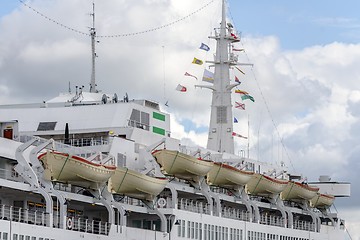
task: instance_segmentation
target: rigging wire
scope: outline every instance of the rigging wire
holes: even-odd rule
[[[141,31],[131,33],[127,33],[110,35],[98,35],[95,37],[100,38],[116,38],[133,36],[147,33],[156,31],[165,28],[169,27],[185,20],[198,13],[203,10],[217,0],[212,0],[198,9],[183,17],[169,23],[156,27]],[[25,2],[25,0],[19,0],[19,2],[42,17],[57,25],[66,29],[82,35],[91,36],[88,32],[83,32],[74,28],[68,26],[62,23],[51,18],[37,10]]]
[[[351,239],[349,240],[352,240],[352,236],[351,236],[349,231],[348,230],[344,224],[344,228],[347,233],[349,238]],[[331,205],[333,206],[337,214],[339,213],[335,205],[336,204]]]
[[[257,79],[254,71],[252,67],[251,70],[251,71],[258,88],[263,101],[264,101],[265,106],[277,134],[280,142],[285,152],[287,157],[289,160],[290,164],[294,171],[296,171],[289,153],[286,148],[282,138],[276,124],[267,102],[264,95],[259,83],[259,82]],[[235,26],[235,22],[231,13],[230,8],[228,8],[228,10],[231,19]],[[249,62],[250,62],[250,59],[246,51],[244,51],[245,55]],[[243,46],[244,46],[241,40],[242,47]],[[237,29],[236,25],[235,28]]]

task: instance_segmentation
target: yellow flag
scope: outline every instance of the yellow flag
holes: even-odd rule
[[[203,61],[194,57],[193,61],[191,62],[198,65],[202,65],[203,63]]]

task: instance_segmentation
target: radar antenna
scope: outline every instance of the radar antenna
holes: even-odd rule
[[[95,50],[96,35],[95,24],[95,4],[93,1],[93,10],[91,14],[90,14],[92,17],[92,21],[93,23],[91,28],[90,29],[91,42],[92,62],[91,83],[90,81],[90,91],[91,93],[95,93],[97,92],[96,88],[95,77],[95,59],[97,56]]]

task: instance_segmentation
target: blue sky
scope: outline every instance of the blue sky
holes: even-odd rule
[[[305,0],[296,0],[292,1],[282,0],[269,1],[265,0],[250,1],[229,0],[233,10],[235,8],[242,13],[233,14],[233,17],[238,24],[242,32],[246,34],[250,33],[253,35],[277,35],[281,40],[282,47],[286,49],[298,49],[319,44],[327,44],[336,41],[350,43],[356,43],[360,41],[360,23],[358,11],[360,8],[360,2],[352,0],[347,1]]]
[[[270,158],[287,161],[282,157],[273,123],[275,123],[297,171],[307,174],[310,180],[317,180],[318,175],[329,174],[334,181],[349,181],[353,183],[352,198],[337,200],[337,209],[342,209],[351,229],[360,236],[359,207],[360,190],[356,185],[360,168],[360,89],[359,85],[360,71],[360,22],[359,17],[360,1],[291,0],[265,0],[251,1],[229,0],[232,16],[237,30],[242,33],[244,47],[248,58],[240,55],[241,60],[253,62],[255,68],[244,68],[246,75],[238,76],[242,82],[241,89],[252,93],[257,102],[246,104],[246,112],[233,112],[240,122],[233,128],[241,134],[247,133],[247,115],[251,120],[250,141],[252,157],[264,160]],[[131,98],[148,98],[162,103],[166,95],[170,107],[164,109],[172,114],[172,136],[200,146],[206,145],[210,100],[210,91],[194,89],[193,85],[200,83],[183,76],[186,70],[201,79],[204,67],[194,66],[190,61],[198,54],[204,60],[210,58],[212,53],[199,52],[198,48],[201,42],[207,43],[210,29],[205,23],[218,20],[215,13],[216,2],[192,17],[168,28],[134,37],[101,39],[97,47],[97,81],[99,88],[112,94],[116,92],[120,98],[126,91]],[[35,14],[16,0],[0,0],[0,104],[8,103],[9,99],[15,102],[39,102],[51,98],[68,89],[68,83],[87,86],[90,74],[89,41],[88,37],[68,31]],[[209,1],[178,0],[128,1],[126,5],[115,0],[101,1],[97,0],[97,31],[108,35],[138,31],[160,26],[178,19],[203,6]],[[29,4],[44,14],[80,31],[87,31],[90,20],[88,14],[91,10],[91,0],[30,0]],[[189,90],[185,94],[174,91],[177,84],[184,84]],[[256,83],[260,86],[273,119],[269,116]],[[236,152],[244,149],[246,142],[236,139]],[[17,7],[18,12],[10,14]]]
[[[229,0],[231,15],[236,23],[236,27],[245,35],[249,34],[256,36],[277,35],[281,41],[281,46],[285,49],[299,49],[314,45],[323,44],[327,44],[336,41],[348,43],[356,43],[360,41],[360,21],[358,11],[360,8],[360,1],[352,0],[345,1],[307,0],[302,1],[298,0],[291,1],[283,0],[270,1],[266,0],[251,1]],[[2,0],[0,3],[0,16],[8,13],[12,11],[22,3],[16,0]]]

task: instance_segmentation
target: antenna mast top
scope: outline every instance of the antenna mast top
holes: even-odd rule
[[[95,77],[95,59],[97,56],[96,57],[95,46],[95,40],[96,36],[95,23],[95,4],[93,1],[93,11],[90,15],[92,16],[92,20],[93,24],[91,28],[90,29],[91,42],[92,62],[92,69],[90,87],[90,91],[91,93],[95,93],[97,92],[96,88]]]

